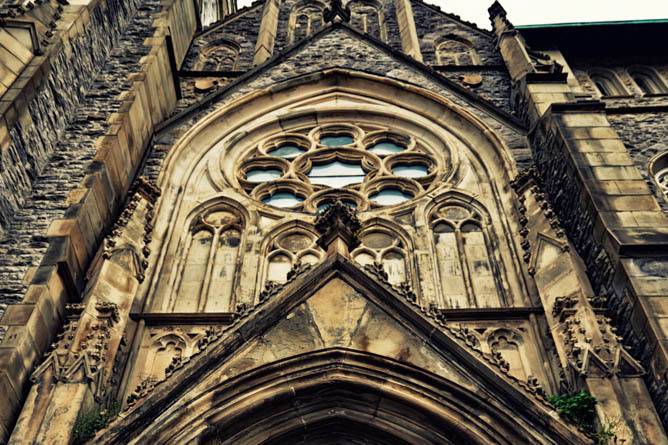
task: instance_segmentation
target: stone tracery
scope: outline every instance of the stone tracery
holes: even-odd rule
[[[404,202],[430,189],[436,178],[446,173],[426,146],[417,143],[414,137],[367,126],[339,124],[300,129],[272,136],[263,142],[242,161],[237,180],[247,193],[258,200],[275,207],[285,208],[313,213],[338,199],[362,211],[373,208]]]

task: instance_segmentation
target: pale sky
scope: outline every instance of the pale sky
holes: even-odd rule
[[[514,25],[578,22],[668,18],[668,0],[500,0],[507,12],[510,20]],[[444,11],[460,15],[463,19],[473,22],[486,29],[490,28],[487,9],[494,0],[440,0],[428,2],[441,7]],[[250,4],[252,0],[238,0],[240,7]]]

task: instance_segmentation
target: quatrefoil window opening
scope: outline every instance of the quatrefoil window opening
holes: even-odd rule
[[[301,129],[271,136],[249,153],[242,162],[238,175],[239,184],[250,196],[272,207],[314,213],[339,199],[361,211],[400,204],[412,199],[431,187],[438,172],[437,161],[422,144],[417,144],[415,138],[400,132],[372,129],[354,125],[338,124]]]

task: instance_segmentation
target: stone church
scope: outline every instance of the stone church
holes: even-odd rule
[[[489,8],[491,32],[420,0],[261,0],[240,9],[234,0],[5,0],[0,7],[0,444],[59,444],[412,445],[417,444],[486,445],[668,444],[668,51],[668,20],[515,27],[498,1]]]

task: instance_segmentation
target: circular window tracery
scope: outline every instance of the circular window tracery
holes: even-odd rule
[[[364,125],[334,124],[302,128],[269,137],[252,149],[241,162],[237,175],[238,182],[250,196],[272,207],[315,213],[324,209],[333,202],[340,200],[362,211],[404,203],[427,191],[435,182],[436,177],[446,173],[428,147],[410,135]]]

